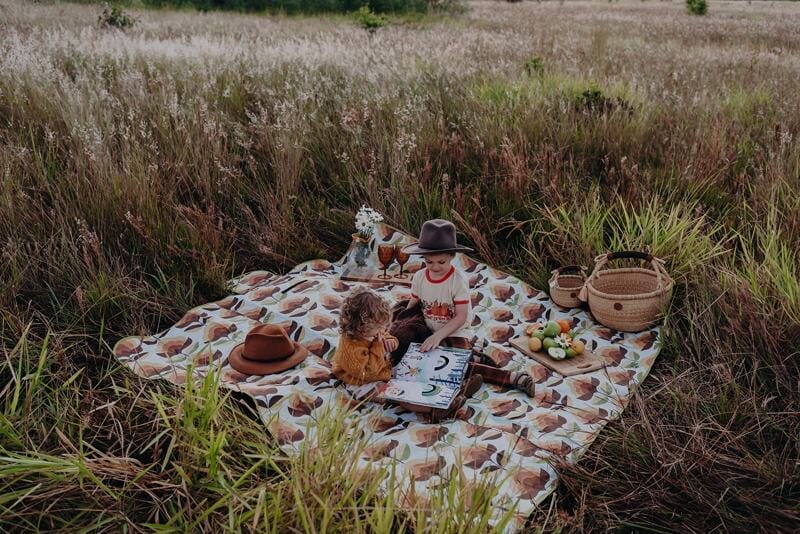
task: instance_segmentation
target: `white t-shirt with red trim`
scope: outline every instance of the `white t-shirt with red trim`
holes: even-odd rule
[[[413,277],[411,290],[413,298],[418,298],[428,327],[433,331],[437,331],[450,321],[455,315],[455,305],[460,304],[466,304],[468,313],[465,325],[451,336],[471,337],[471,333],[465,332],[471,327],[472,313],[469,286],[466,278],[452,265],[447,274],[442,278],[434,279],[427,269],[422,269],[416,272]]]

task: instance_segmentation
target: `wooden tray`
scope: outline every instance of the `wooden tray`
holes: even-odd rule
[[[399,269],[394,271],[390,270],[386,273],[392,278],[386,279],[378,277],[383,274],[383,270],[371,269],[363,273],[355,273],[346,267],[340,276],[340,280],[372,283],[393,284],[411,287],[413,274],[405,272],[406,278],[398,278]]]
[[[510,345],[524,353],[524,354],[563,376],[572,376],[591,372],[602,368],[606,366],[606,362],[599,356],[587,349],[580,355],[570,358],[562,360],[556,360],[552,358],[544,352],[533,352],[528,347],[529,336],[524,335],[510,340]]]

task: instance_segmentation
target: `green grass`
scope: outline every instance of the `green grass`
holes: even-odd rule
[[[319,446],[285,457],[243,405],[217,387],[214,377],[184,390],[134,377],[115,362],[109,347],[122,336],[157,332],[175,323],[188,308],[225,296],[227,279],[252,269],[285,271],[304,259],[341,257],[350,240],[354,211],[363,203],[379,209],[389,222],[414,234],[429,217],[450,217],[481,258],[545,289],[551,268],[568,263],[587,264],[607,249],[645,248],[664,258],[677,283],[662,354],[620,421],[607,427],[579,464],[558,469],[563,484],[530,522],[529,531],[791,531],[800,521],[800,394],[798,390],[800,203],[800,104],[790,51],[799,50],[797,13],[783,4],[716,4],[706,17],[689,17],[677,3],[475,3],[456,19],[438,15],[391,25],[370,36],[345,17],[275,17],[130,9],[141,21],[123,32],[97,28],[97,5],[10,3],[0,33],[0,506],[0,530],[238,530],[483,532],[492,488],[468,488],[455,472],[440,494],[403,512],[379,485],[385,473],[359,473],[353,461],[365,443],[343,439],[346,422],[339,413],[317,432]],[[543,68],[526,74],[525,63],[536,55]]]
[[[464,480],[455,472],[409,515],[396,508],[397,490],[404,485],[390,467],[367,471],[357,465],[368,441],[351,437],[358,434],[342,410],[322,413],[311,437],[303,442],[298,455],[287,456],[280,452],[246,405],[241,405],[220,387],[215,373],[180,390],[165,384],[136,385],[126,373],[97,373],[106,403],[93,398],[91,410],[86,411],[75,387],[86,377],[81,369],[61,384],[56,370],[46,369],[46,358],[51,352],[49,337],[37,345],[25,335],[7,356],[17,362],[16,369],[2,368],[12,374],[4,395],[0,449],[0,522],[5,530],[74,529],[89,526],[102,530],[135,519],[139,526],[158,530],[257,529],[280,533],[289,525],[315,532],[343,531],[368,532],[425,528],[433,532],[484,532],[493,511],[488,505],[498,489],[491,479],[480,483]],[[512,509],[493,518],[500,527],[512,520]],[[431,514],[435,510],[447,510],[449,514]],[[59,454],[45,452],[55,447]]]

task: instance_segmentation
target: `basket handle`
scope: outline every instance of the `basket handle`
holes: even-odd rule
[[[584,284],[579,295],[579,299],[585,302],[588,298],[588,291],[586,288],[593,280],[601,275],[601,270],[605,265],[609,261],[617,259],[637,259],[649,262],[656,274],[657,284],[657,288],[660,290],[664,288],[664,279],[671,280],[664,267],[664,260],[656,257],[649,253],[637,251],[625,250],[627,251],[611,252],[597,256],[595,260],[596,263],[593,271]]]
[[[628,251],[610,252],[606,255],[607,260],[622,259],[639,259],[645,261],[652,262],[654,258],[652,254],[646,253],[645,252],[626,250]]]
[[[576,273],[585,273],[586,267],[581,266],[577,265],[566,265],[568,266],[563,266],[550,272],[554,275],[567,274]]]

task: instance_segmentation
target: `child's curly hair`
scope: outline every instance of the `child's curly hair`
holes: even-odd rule
[[[353,290],[343,302],[340,312],[340,333],[354,339],[362,339],[366,337],[365,333],[380,324],[387,324],[391,318],[391,310],[386,300],[368,288],[360,287]]]

